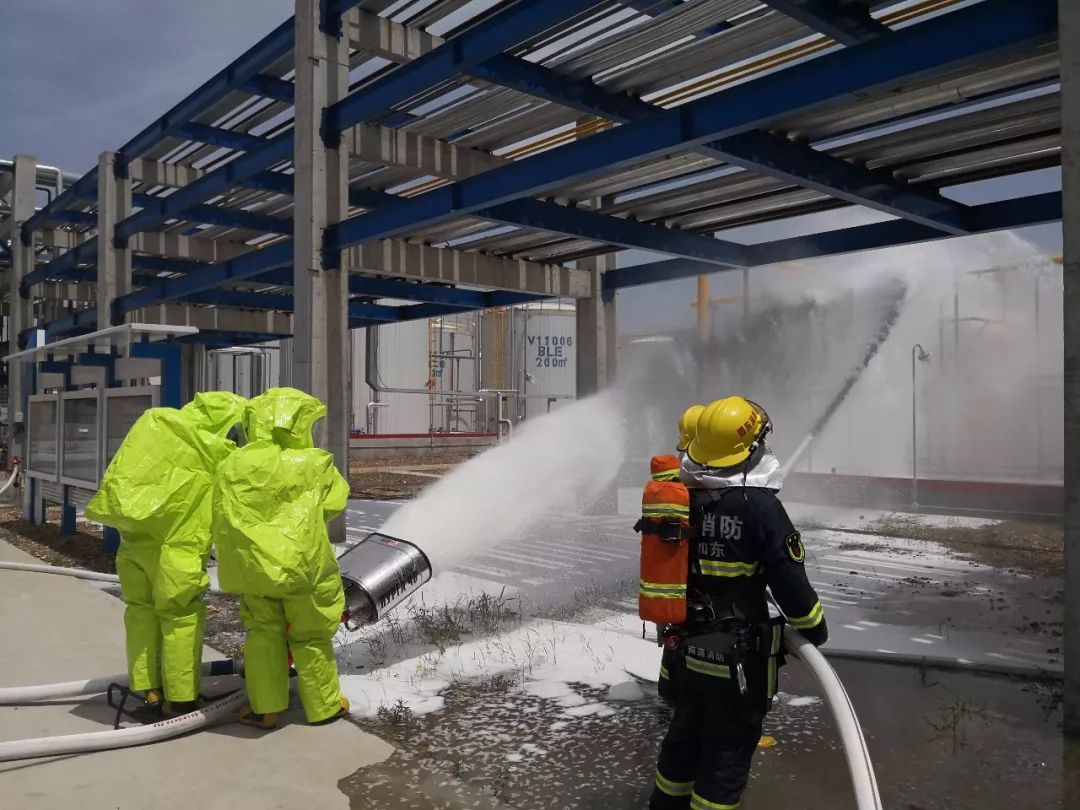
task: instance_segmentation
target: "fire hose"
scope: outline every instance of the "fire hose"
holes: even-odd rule
[[[17,480],[20,470],[20,461],[14,460],[12,472],[9,478],[0,489],[0,495],[4,494]]]
[[[37,701],[100,694],[106,692],[110,685],[117,684],[125,686],[129,683],[128,673],[98,677],[84,680],[25,686],[0,688],[0,705],[20,705]],[[203,676],[213,677],[243,674],[243,662],[226,659],[202,663],[201,672]]]
[[[409,542],[373,533],[342,556],[341,561],[349,624],[354,627],[375,622],[432,577],[430,563],[421,550]],[[245,692],[240,690],[195,712],[144,726],[49,737],[0,742],[0,762],[116,749],[161,741],[197,730],[220,720],[244,703]],[[0,688],[0,705],[22,704],[44,700],[98,694],[109,691],[111,686],[129,684],[128,675],[116,675],[69,682]],[[0,562],[0,568],[74,576],[111,582],[119,580],[112,575],[41,565]],[[226,660],[203,663],[203,676],[243,674],[242,662]]]
[[[246,699],[246,693],[242,689],[200,710],[149,725],[111,730],[0,742],[0,762],[42,757],[67,755],[135,746],[179,736],[207,726],[241,707]]]
[[[97,581],[113,584],[121,584],[118,575],[76,568],[56,566],[47,564],[27,563],[0,560],[0,570],[5,570],[66,576],[79,579]],[[207,592],[218,595],[225,593],[218,588],[210,587]]]
[[[787,651],[806,665],[822,690],[824,698],[837,725],[856,796],[857,810],[882,810],[882,804],[870,755],[855,710],[843,685],[836,673],[816,647],[798,633],[785,629],[784,641]]]

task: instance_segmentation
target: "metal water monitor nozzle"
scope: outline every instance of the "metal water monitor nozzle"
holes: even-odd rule
[[[372,533],[338,558],[346,602],[345,625],[351,630],[375,623],[431,579],[432,571],[429,559],[420,548],[411,542],[378,533]]]

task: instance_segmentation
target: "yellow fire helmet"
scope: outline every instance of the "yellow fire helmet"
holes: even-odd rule
[[[755,442],[764,435],[769,426],[768,416],[761,407],[740,396],[733,396],[710,403],[699,416],[695,437],[686,450],[693,461],[708,467],[723,468],[734,466],[743,462],[750,456]]]
[[[701,415],[705,410],[705,406],[701,405],[693,405],[686,409],[678,421],[679,439],[676,448],[677,451],[685,451],[695,435],[697,423]]]

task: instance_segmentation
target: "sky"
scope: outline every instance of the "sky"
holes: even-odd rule
[[[0,158],[20,153],[36,154],[38,161],[79,175],[94,166],[101,151],[117,148],[293,13],[294,0],[186,0],[172,3],[141,0],[3,0],[3,18],[0,29],[0,127]],[[666,328],[679,318],[693,319],[694,278],[628,290],[619,294],[620,333],[637,333]],[[769,241],[823,229],[833,229],[888,218],[866,209],[850,209],[722,232],[721,237],[739,242]],[[1060,170],[1052,169],[945,191],[946,195],[967,203],[977,203],[1060,188]],[[1025,229],[1019,233],[1050,254],[1061,252],[1060,224]],[[716,274],[712,283],[714,295],[734,294],[741,288],[741,272]],[[638,251],[623,251],[618,266],[628,266],[656,258]]]

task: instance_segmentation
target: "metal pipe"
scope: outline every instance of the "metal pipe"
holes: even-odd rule
[[[374,409],[382,407],[389,407],[389,403],[377,401],[371,401],[366,406],[367,410],[366,427],[369,434],[375,434]]]
[[[64,172],[57,167],[37,163],[35,181],[36,187],[48,190],[54,198],[63,192],[66,186],[72,185],[80,179],[79,175]],[[0,159],[0,171],[14,171],[14,161],[6,159]]]
[[[421,394],[426,395],[449,396],[460,395],[460,392],[444,389],[410,388],[384,386],[381,382],[378,364],[378,326],[370,326],[365,328],[365,382],[373,391],[373,401],[378,401],[381,393]]]
[[[912,484],[911,488],[912,498],[912,507],[915,512],[919,512],[917,476],[917,402],[916,375],[916,361],[925,361],[930,358],[930,354],[924,350],[921,344],[916,343],[912,348],[911,355],[912,383]]]

